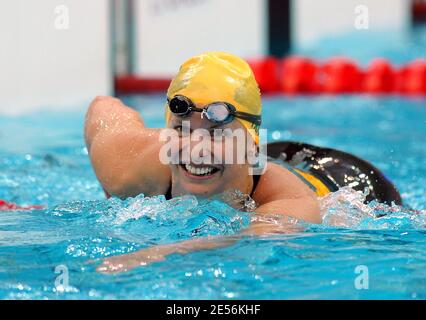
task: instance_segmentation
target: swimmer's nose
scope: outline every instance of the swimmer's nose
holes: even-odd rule
[[[194,157],[195,156],[205,157],[213,154],[212,145],[211,141],[208,139],[202,139],[199,141],[191,141],[190,147],[191,151],[191,155],[192,154],[194,153]],[[199,152],[196,151],[199,150]]]
[[[204,110],[201,112],[196,112],[192,113],[190,117],[188,119],[190,122],[190,127],[191,131],[198,129],[203,129],[210,130],[210,129],[214,124],[208,120],[206,116],[205,117],[205,112]]]
[[[180,155],[181,159],[185,159],[184,163],[194,163],[211,164],[216,161],[215,156],[213,143],[212,143],[211,139],[205,138],[196,141],[190,140],[183,141],[182,147],[180,150]]]

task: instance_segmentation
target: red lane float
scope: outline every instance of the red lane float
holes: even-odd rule
[[[319,78],[321,90],[322,92],[331,94],[352,93],[360,92],[361,86],[361,82],[363,75],[356,64],[356,63],[346,58],[332,58],[323,65],[320,69],[320,74]]]
[[[358,66],[356,62],[344,57],[332,58],[322,63],[300,56],[289,56],[280,61],[270,57],[249,61],[262,92],[269,93],[302,94],[354,94],[358,93],[377,94],[389,94],[422,95],[426,94],[426,60],[419,59],[399,68],[395,67],[387,60],[383,58],[378,58],[374,60],[364,69]]]
[[[376,94],[381,94],[390,93],[396,89],[396,72],[390,63],[390,62],[383,58],[379,58],[372,61],[368,67],[365,74],[362,86],[362,91],[367,93]]]
[[[247,60],[253,71],[262,93],[307,94],[357,94],[361,93],[378,94],[426,95],[426,59],[418,59],[402,66],[395,67],[387,59],[380,58],[373,60],[366,68],[362,68],[354,61],[344,57],[331,58],[324,62],[319,62],[309,58],[300,56],[291,56],[280,59],[268,56],[260,58]],[[115,78],[115,90],[121,94],[162,92],[166,91],[172,79],[154,79],[140,78],[130,75]]]
[[[303,93],[314,93],[318,91],[319,87],[316,77],[317,67],[314,62],[310,59],[302,57],[296,56],[285,58],[282,62],[281,72],[280,74],[281,78],[280,85],[282,92],[290,94]]]
[[[271,57],[267,57],[262,59],[258,59],[248,60],[248,63],[253,71],[259,86],[260,90],[265,93],[274,93],[279,91],[279,83],[278,76],[279,64],[279,60],[275,58]]]
[[[14,203],[7,202],[3,200],[0,199],[0,211],[10,211],[27,210],[31,210],[42,209],[45,207],[37,205],[31,206],[20,206]]]
[[[413,61],[399,70],[397,82],[398,91],[405,94],[417,95],[426,94],[426,59],[419,59]]]

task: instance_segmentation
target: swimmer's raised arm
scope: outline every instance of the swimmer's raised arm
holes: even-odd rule
[[[85,124],[85,139],[90,158],[96,175],[103,187],[109,194],[123,198],[143,193],[148,196],[163,194],[167,193],[170,183],[170,170],[168,166],[162,164],[159,159],[159,151],[162,145],[159,139],[160,130],[147,128],[138,112],[126,106],[118,99],[111,97],[97,97],[91,104],[87,112]]]
[[[97,96],[92,102],[87,110],[85,122],[85,140],[87,146],[89,149],[94,139],[99,133],[102,134],[107,132],[111,132],[111,129],[124,129],[120,126],[124,124],[129,125],[129,129],[138,129],[140,130],[145,128],[143,120],[137,111],[124,105],[121,100],[113,97],[105,96]]]

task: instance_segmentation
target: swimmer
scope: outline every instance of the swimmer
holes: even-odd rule
[[[224,153],[238,154],[239,143],[227,144],[222,142],[223,149],[217,153],[215,148],[203,148],[193,156],[197,144],[182,142],[185,123],[190,126],[190,135],[201,128],[210,133],[218,129],[230,132],[242,131],[247,133],[247,147],[244,155],[245,159],[259,150],[259,131],[262,109],[260,92],[252,71],[245,61],[231,54],[220,52],[208,52],[191,58],[184,62],[168,88],[165,109],[167,128],[175,130],[180,143],[175,153],[181,158],[185,151],[191,155],[190,160],[166,163],[160,159],[166,143],[161,138],[161,129],[147,128],[138,112],[124,105],[120,100],[110,97],[97,97],[92,103],[86,115],[85,132],[85,141],[94,170],[107,195],[123,198],[135,196],[142,193],[147,196],[164,195],[168,198],[189,194],[205,197],[221,194],[229,190],[237,190],[251,197],[257,205],[255,216],[279,215],[284,222],[293,218],[313,223],[321,223],[320,207],[317,198],[331,191],[330,187],[321,178],[301,169],[296,169],[269,161],[263,174],[250,174],[253,164],[248,161],[241,163],[213,163],[204,159],[216,159]],[[138,266],[164,259],[168,254],[183,253],[228,245],[232,239],[216,237],[190,240],[174,244],[152,247],[130,254],[106,259],[98,269],[103,272],[113,272],[126,271]],[[256,219],[242,234],[249,235],[262,235],[289,231],[285,222],[281,224],[268,223],[266,219]]]

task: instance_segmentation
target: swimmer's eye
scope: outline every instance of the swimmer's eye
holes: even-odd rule
[[[181,125],[177,125],[179,126],[174,127],[174,131],[175,129],[180,137],[182,134],[182,130],[183,130]]]

